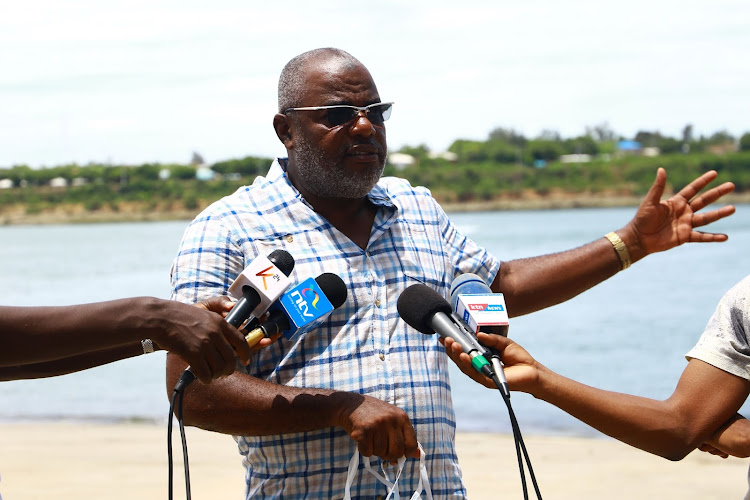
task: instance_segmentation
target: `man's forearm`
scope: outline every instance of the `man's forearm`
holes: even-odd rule
[[[243,373],[236,372],[228,377],[216,380],[206,386],[197,381],[187,387],[183,401],[183,413],[186,424],[217,432],[234,435],[267,435],[292,432],[302,432],[339,425],[342,409],[357,405],[365,397],[358,394],[322,389],[288,387],[261,380]],[[168,355],[168,366],[167,389],[170,394],[185,365],[173,355]]]
[[[143,350],[140,342],[131,342],[130,344],[99,350],[55,360],[21,365],[0,367],[0,381],[42,378],[67,374],[106,364],[142,354]]]
[[[3,346],[0,356],[0,366],[12,366],[58,360],[84,353],[125,345],[134,345],[143,335],[141,328],[147,324],[147,318],[155,311],[157,299],[144,297],[87,304],[66,306],[14,307],[0,305],[0,340]]]
[[[555,305],[570,299],[609,278],[622,269],[622,265],[611,243],[604,237],[583,246],[558,253],[503,262],[492,286],[493,291],[504,294],[508,311],[511,316],[520,316]]]

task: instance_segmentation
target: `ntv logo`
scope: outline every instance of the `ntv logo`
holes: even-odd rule
[[[294,300],[296,305],[303,316],[311,318],[315,316],[310,312],[310,305],[316,310],[319,299],[318,293],[311,288],[306,288],[301,291],[296,291],[292,293],[292,297]],[[312,299],[308,304],[308,301],[311,297]]]

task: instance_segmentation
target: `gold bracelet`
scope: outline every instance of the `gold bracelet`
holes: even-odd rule
[[[619,236],[614,231],[609,233],[604,236],[610,241],[614,248],[621,262],[623,270],[627,269],[632,263],[629,252],[626,245]]]

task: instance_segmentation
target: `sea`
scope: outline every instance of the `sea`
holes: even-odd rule
[[[603,283],[562,304],[511,320],[509,335],[527,349],[539,362],[563,375],[594,387],[659,399],[669,398],[686,363],[684,354],[696,343],[722,294],[750,272],[750,205],[738,205],[735,215],[701,229],[730,235],[727,243],[687,244],[670,251],[651,255]],[[169,269],[188,221],[0,227],[0,305],[64,305],[143,295],[169,298]],[[164,379],[166,354],[159,352],[68,375],[36,380],[0,382],[0,422],[68,420],[86,422],[146,421],[167,424],[169,407]],[[448,214],[460,230],[503,260],[554,253],[585,244],[625,225],[635,213],[635,207],[557,210],[476,212]],[[508,411],[498,392],[478,385],[451,365],[451,376],[458,431],[511,433]],[[522,433],[598,437],[597,432],[558,409],[527,394],[514,392],[510,400]]]

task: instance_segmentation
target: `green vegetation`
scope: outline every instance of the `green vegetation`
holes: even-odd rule
[[[719,181],[730,180],[736,184],[738,192],[750,192],[750,132],[736,139],[723,130],[707,137],[692,138],[692,126],[686,126],[680,139],[663,136],[657,132],[639,132],[632,140],[641,143],[640,151],[621,151],[617,143],[625,138],[616,136],[605,124],[589,129],[580,137],[563,139],[555,132],[547,131],[529,140],[513,130],[499,128],[491,132],[486,141],[456,140],[449,149],[449,155],[433,155],[425,146],[405,147],[399,151],[413,157],[413,164],[403,167],[393,164],[387,165],[385,174],[407,178],[413,184],[429,187],[440,202],[475,202],[522,198],[529,193],[542,197],[554,192],[579,195],[596,194],[611,196],[642,196],[652,184],[657,166],[665,167],[670,185],[680,187],[707,170],[719,171]],[[27,216],[77,207],[78,212],[98,212],[114,214],[119,212],[164,213],[186,211],[194,213],[211,202],[236,190],[266,172],[271,162],[268,158],[247,157],[219,162],[209,166],[214,176],[211,180],[198,180],[194,164],[146,164],[135,166],[90,164],[80,165],[73,164],[41,169],[19,166],[0,170],[0,179],[12,184],[11,188],[0,189],[0,215],[21,208]],[[54,187],[54,179],[62,186]]]

